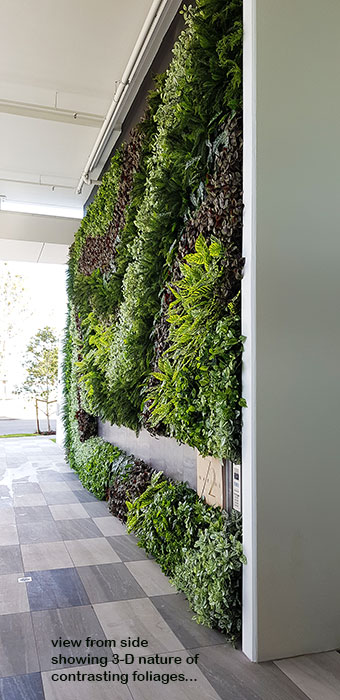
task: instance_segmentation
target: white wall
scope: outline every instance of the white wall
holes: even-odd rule
[[[254,661],[340,648],[340,461],[339,457],[340,343],[339,303],[340,297],[340,98],[339,80],[340,60],[340,1],[332,0],[245,0],[246,25],[245,42],[245,163],[249,169],[245,181],[245,250],[249,254],[244,289],[253,296],[244,302],[246,334],[250,333],[245,361],[245,392],[251,404],[245,415],[244,517],[245,523],[245,547],[250,563],[245,569],[244,650]],[[256,130],[256,151],[250,139]]]

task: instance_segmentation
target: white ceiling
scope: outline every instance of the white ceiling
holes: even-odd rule
[[[134,46],[152,4],[152,0],[57,0],[2,0],[0,31],[0,193],[12,201],[79,207],[86,201],[90,190],[85,185],[81,196],[75,193],[76,186]],[[73,119],[73,113],[78,113],[77,119]]]

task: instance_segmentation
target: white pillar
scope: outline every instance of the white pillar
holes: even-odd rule
[[[243,326],[247,337],[244,361],[244,393],[250,406],[245,410],[243,475],[244,543],[248,561],[244,577],[243,650],[254,661],[340,648],[340,461],[339,457],[340,347],[339,301],[340,297],[340,0],[245,0],[244,104],[245,116],[245,211],[244,234],[247,262],[243,287]]]

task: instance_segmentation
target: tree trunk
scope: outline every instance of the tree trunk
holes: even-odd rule
[[[36,415],[36,419],[37,433],[40,434],[39,418],[38,413],[38,400],[36,399],[35,398]]]
[[[46,401],[46,408],[47,426],[48,432],[52,431],[51,430],[50,424],[49,409],[49,403],[50,402]]]

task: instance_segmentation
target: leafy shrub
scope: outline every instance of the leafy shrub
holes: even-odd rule
[[[141,460],[133,458],[127,458],[121,465],[119,469],[115,469],[113,474],[109,492],[109,509],[112,514],[126,523],[128,510],[127,505],[127,501],[134,502],[147,488],[150,484],[153,470]]]
[[[84,487],[93,493],[100,499],[104,499],[106,495],[115,460],[121,456],[121,452],[118,448],[98,437],[88,439],[86,442],[79,444],[74,456],[74,468],[77,473]]]
[[[246,560],[243,554],[241,539],[241,519],[238,514],[212,523],[209,527],[202,531],[192,549],[186,552],[183,560],[177,567],[172,578],[176,587],[184,592],[195,615],[194,619],[199,623],[212,627],[216,627],[222,631],[230,642],[234,643],[239,638],[241,627],[241,569]]]
[[[183,483],[173,483],[164,479],[163,474],[159,473],[152,476],[150,485],[139,498],[132,502],[128,502],[128,531],[134,531],[138,538],[138,544],[154,557],[166,574],[172,574],[175,570],[177,564],[181,562],[186,551],[192,547],[198,536],[199,531],[205,528],[212,522],[218,521],[221,517],[220,512],[207,505],[198,497],[196,492]]]

